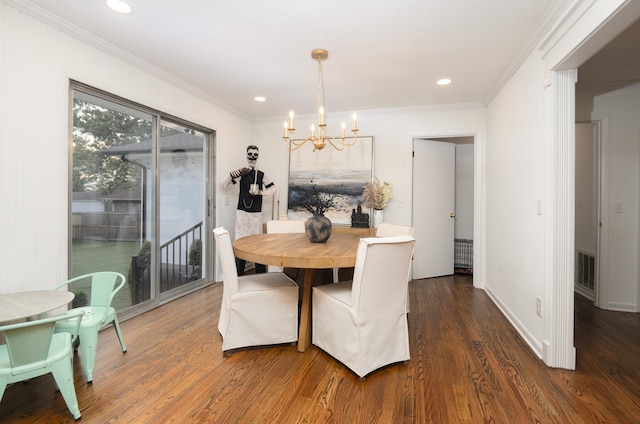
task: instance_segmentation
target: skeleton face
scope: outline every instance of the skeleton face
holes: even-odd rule
[[[256,163],[259,155],[259,153],[258,149],[250,148],[247,151],[247,159],[249,166],[253,167]]]

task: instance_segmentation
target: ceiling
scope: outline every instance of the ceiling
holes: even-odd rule
[[[578,68],[578,81],[576,85],[576,91],[600,93],[618,89],[630,85],[638,83],[640,79],[640,19],[622,32],[602,49]]]
[[[316,107],[317,64],[309,55],[314,48],[329,50],[329,59],[323,64],[327,112],[388,108],[467,103],[486,103],[535,44],[552,17],[559,15],[569,0],[397,0],[393,2],[376,0],[325,0],[312,3],[300,0],[208,0],[129,0],[135,13],[125,16],[109,11],[102,0],[65,1],[37,0],[2,0],[95,46],[193,88],[227,109],[252,119],[286,116],[291,108],[298,114],[313,113]],[[449,86],[437,86],[436,81],[444,76],[453,80]],[[266,97],[266,102],[260,103],[253,100],[257,95]]]

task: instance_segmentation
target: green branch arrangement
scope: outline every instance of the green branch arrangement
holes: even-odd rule
[[[337,210],[342,206],[338,196],[334,194],[320,193],[312,178],[311,183],[311,188],[303,191],[301,196],[298,201],[298,208],[315,215],[324,215],[328,210],[333,209]]]

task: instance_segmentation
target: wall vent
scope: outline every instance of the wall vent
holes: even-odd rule
[[[456,273],[462,273],[473,274],[473,240],[463,239],[454,239],[454,267]]]
[[[582,287],[591,291],[593,291],[595,287],[595,258],[594,254],[586,251],[578,250],[577,255],[577,284]]]

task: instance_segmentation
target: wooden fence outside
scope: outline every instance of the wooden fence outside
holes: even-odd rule
[[[115,241],[137,241],[141,239],[141,213],[72,213],[72,236],[73,240],[92,240]]]

